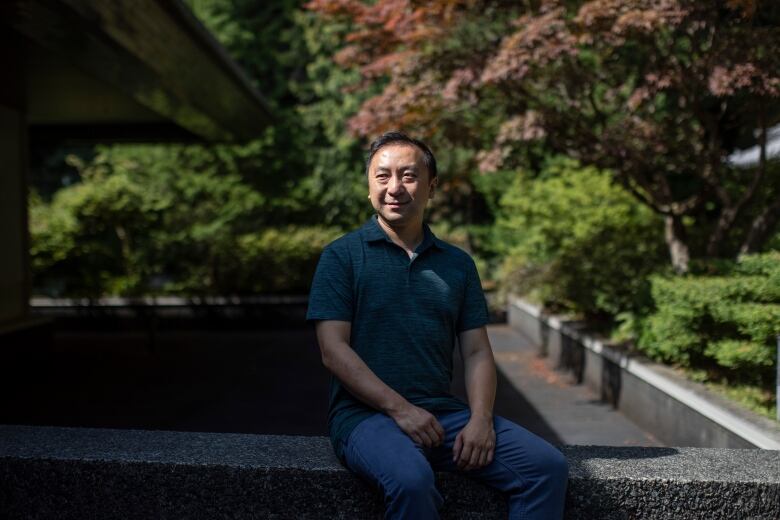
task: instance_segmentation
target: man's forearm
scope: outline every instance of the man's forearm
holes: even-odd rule
[[[366,404],[390,416],[402,431],[418,444],[431,447],[440,445],[444,438],[444,431],[435,416],[429,412],[412,404],[381,380],[352,349],[348,342],[351,327],[351,323],[332,320],[319,322],[317,326],[317,334],[322,354],[323,363],[341,382],[351,394]]]
[[[400,411],[408,402],[399,394],[382,381],[365,363],[347,343],[331,345],[327,350],[327,355],[323,355],[323,362],[330,372],[341,381],[351,394],[370,406],[391,416]]]
[[[492,418],[496,391],[496,368],[491,351],[488,349],[475,351],[464,359],[465,383],[470,408],[473,416],[481,416],[487,418]]]

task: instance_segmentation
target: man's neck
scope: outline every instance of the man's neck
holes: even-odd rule
[[[404,249],[407,253],[411,255],[419,244],[423,241],[424,235],[422,219],[402,225],[392,226],[384,220],[381,216],[377,214],[377,221],[380,226],[387,234],[392,241]]]

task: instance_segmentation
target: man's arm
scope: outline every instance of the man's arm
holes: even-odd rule
[[[316,327],[317,336],[324,365],[349,391],[353,395],[370,406],[390,416],[406,434],[410,436],[416,443],[429,447],[438,446],[444,439],[444,430],[434,416],[425,410],[413,405],[382,381],[365,363],[350,346],[351,323],[345,321],[325,320],[317,322]]]
[[[463,331],[459,336],[464,365],[466,390],[471,411],[471,419],[457,436],[453,448],[453,459],[459,468],[467,470],[486,466],[492,462],[495,448],[495,434],[493,426],[493,411],[496,389],[496,368],[486,329],[483,325],[482,327]]]

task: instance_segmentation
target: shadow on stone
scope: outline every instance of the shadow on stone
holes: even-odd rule
[[[576,384],[580,384],[584,381],[585,365],[586,359],[584,349],[573,339],[567,335],[560,335],[561,346],[560,357],[557,368],[571,372],[575,380]]]
[[[611,361],[606,358],[601,358],[602,367],[601,374],[600,397],[603,401],[608,403],[618,409],[622,380],[622,371],[620,366]]]

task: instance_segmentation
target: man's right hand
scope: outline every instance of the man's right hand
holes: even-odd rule
[[[438,446],[443,442],[445,433],[444,430],[434,415],[427,411],[410,403],[408,403],[396,412],[390,414],[391,418],[394,420],[401,430],[407,434],[417,444],[430,448]]]

